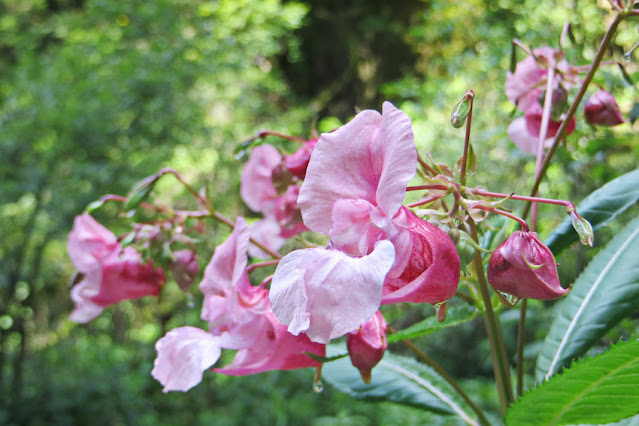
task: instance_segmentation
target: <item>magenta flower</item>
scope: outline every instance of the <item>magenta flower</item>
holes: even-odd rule
[[[585,117],[589,124],[607,126],[614,126],[625,122],[614,97],[608,92],[602,89],[601,89],[589,97],[585,104],[584,109]]]
[[[149,295],[158,296],[161,287],[166,281],[162,269],[153,267],[152,262],[142,263],[142,256],[131,247],[122,248],[114,234],[94,220],[89,214],[83,214],[75,218],[74,225],[68,240],[68,251],[73,264],[83,276],[82,280],[71,289],[71,297],[76,306],[69,318],[74,321],[82,323],[87,322],[99,315],[106,306],[125,300],[139,298]]]
[[[536,233],[521,231],[516,231],[494,251],[490,258],[487,270],[488,281],[495,290],[512,295],[519,298],[523,297],[542,300],[558,298],[566,294],[568,290],[561,287],[557,273],[555,260],[551,251],[537,238]]]
[[[293,369],[318,366],[318,362],[304,353],[308,352],[321,356],[325,356],[325,346],[312,343],[306,335],[294,336],[286,331],[286,326],[276,319],[270,307],[267,290],[260,286],[255,287],[250,284],[246,268],[249,239],[249,229],[243,218],[238,217],[234,231],[224,243],[217,247],[209,264],[206,268],[200,288],[204,294],[202,318],[210,323],[210,332],[191,327],[182,327],[171,331],[156,343],[158,354],[152,374],[164,387],[164,391],[175,390],[185,391],[201,382],[203,371],[213,366],[219,358],[221,349],[236,349],[237,353],[231,365],[214,370],[227,375],[243,375],[278,369]]]
[[[307,141],[295,152],[284,159],[284,162],[287,169],[291,174],[302,180],[305,179],[306,171],[313,151],[319,139],[313,139]]]
[[[373,317],[362,325],[357,331],[350,332],[346,336],[346,341],[349,355],[351,362],[360,372],[363,381],[367,384],[371,382],[371,371],[381,360],[388,345],[386,335],[387,324],[384,317],[380,311],[377,311]]]
[[[538,102],[531,104],[523,117],[513,120],[509,126],[507,131],[509,136],[520,150],[529,154],[536,155],[539,137],[541,129],[542,115],[543,111]],[[550,147],[555,136],[562,122],[557,122],[549,118],[548,127],[546,133],[546,138],[544,142],[544,147]],[[567,135],[571,134],[575,128],[575,119],[572,118],[566,130]]]

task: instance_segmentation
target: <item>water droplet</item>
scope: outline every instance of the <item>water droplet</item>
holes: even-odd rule
[[[517,304],[521,298],[506,293],[498,292],[499,297],[502,302],[503,303],[508,306],[513,306]]]
[[[313,382],[313,391],[316,393],[321,393],[323,390],[323,384],[321,380],[318,380]]]
[[[623,54],[624,58],[627,62],[631,62],[633,59],[632,51],[628,52]]]

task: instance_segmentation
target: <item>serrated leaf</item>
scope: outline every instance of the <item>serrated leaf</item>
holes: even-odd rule
[[[532,424],[555,425],[589,423],[601,424],[616,421],[639,413],[639,340],[613,345],[608,352],[588,359],[575,362],[560,375],[555,376],[524,395],[507,411],[505,419],[507,425],[519,425]]]
[[[339,390],[357,398],[373,401],[388,401],[420,408],[442,415],[458,415],[468,424],[478,424],[469,414],[471,411],[446,382],[430,368],[412,359],[394,355],[387,351],[383,359],[373,370],[371,383],[367,385],[363,382],[357,369],[353,367],[349,359],[341,359],[324,365],[321,377]],[[329,352],[333,350],[332,345],[328,345]],[[344,348],[339,348],[337,352],[343,352]]]
[[[435,315],[427,318],[407,328],[387,336],[388,343],[391,343],[405,339],[411,339],[429,334],[441,329],[456,326],[470,321],[479,315],[479,311],[469,306],[464,305],[454,308],[449,308],[445,321],[440,323],[437,319]]]
[[[611,328],[622,319],[639,307],[639,226],[639,218],[631,222],[601,251],[596,255],[576,281],[571,290],[554,308],[554,320],[537,359],[536,372],[538,380],[549,377],[576,358],[582,355]]]
[[[601,228],[639,200],[639,168],[619,177],[593,192],[581,202],[577,208],[577,212],[591,224],[594,230]],[[556,227],[546,240],[546,244],[552,252],[556,255],[571,244],[579,239],[578,234],[573,230],[571,219],[567,216],[562,223]]]

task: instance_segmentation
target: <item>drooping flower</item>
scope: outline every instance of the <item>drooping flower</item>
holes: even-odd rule
[[[71,289],[71,296],[76,306],[69,319],[82,323],[87,322],[99,315],[106,306],[125,300],[139,298],[149,295],[158,296],[161,287],[166,281],[162,269],[153,267],[152,262],[142,263],[142,256],[132,247],[122,248],[113,234],[86,213],[75,218],[74,225],[68,239],[68,249],[71,261],[84,278]]]
[[[459,281],[459,259],[453,243],[448,236],[434,226],[418,218],[402,205],[408,183],[416,173],[417,157],[410,121],[407,115],[386,101],[382,113],[370,110],[362,111],[348,124],[329,134],[323,134],[314,150],[298,200],[306,226],[311,230],[330,235],[331,249],[316,248],[296,251],[286,256],[277,268],[271,287],[271,301],[275,315],[294,333],[306,332],[313,341],[325,343],[357,328],[374,314],[381,303],[416,302],[439,303],[454,295]],[[376,286],[381,278],[383,285]]]
[[[363,380],[367,384],[371,382],[371,374],[372,370],[381,360],[388,345],[386,335],[387,324],[384,317],[380,311],[377,311],[373,317],[362,325],[357,331],[349,332],[346,336],[346,340],[349,356],[353,365],[358,369]]]
[[[231,349],[238,350],[231,365],[213,370],[228,375],[247,375],[275,369],[293,369],[318,366],[318,362],[304,353],[308,352],[321,356],[325,356],[325,346],[312,343],[306,335],[294,336],[286,331],[286,327],[274,316],[269,303],[267,290],[260,286],[255,287],[250,284],[246,268],[249,231],[245,220],[239,216],[233,232],[226,241],[217,247],[205,272],[200,288],[205,295],[201,318],[209,322],[210,332],[191,327],[182,327],[171,331],[156,343],[158,354],[152,375],[163,384],[165,392],[171,390],[185,391],[201,382],[203,371],[214,365],[219,358],[221,349]]]
[[[568,290],[561,287],[557,273],[555,260],[551,251],[537,238],[536,233],[521,231],[516,231],[507,238],[492,254],[487,269],[487,278],[492,287],[500,292],[509,294],[519,298],[528,298],[545,300],[557,298],[566,294]]]
[[[601,89],[589,97],[584,106],[584,112],[586,120],[591,124],[595,125],[610,126],[614,126],[625,122],[615,98],[608,92],[602,89]]]

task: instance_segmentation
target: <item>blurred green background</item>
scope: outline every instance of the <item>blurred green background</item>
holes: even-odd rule
[[[460,154],[464,133],[449,126],[450,110],[469,87],[477,93],[472,138],[480,168],[472,183],[498,191],[527,193],[532,182],[535,160],[517,150],[505,133],[514,112],[502,89],[511,61],[511,39],[518,38],[530,47],[555,46],[565,22],[574,24],[565,46],[567,58],[574,66],[590,63],[611,16],[604,1],[468,0],[464,2],[405,0],[210,1],[2,0],[0,4],[0,424],[58,425],[199,424],[339,424],[350,425],[455,422],[394,405],[357,401],[328,387],[320,394],[312,393],[312,371],[272,372],[243,378],[206,373],[202,384],[187,393],[164,394],[151,375],[155,341],[171,328],[187,324],[198,325],[199,297],[195,284],[190,296],[170,290],[160,302],[152,299],[128,301],[109,308],[90,324],[78,325],[67,320],[72,307],[68,288],[73,269],[66,254],[66,238],[75,215],[104,193],[125,194],[135,182],[167,165],[178,170],[197,187],[206,186],[217,208],[228,216],[255,216],[239,200],[239,167],[232,150],[263,128],[308,138],[315,131],[328,131],[351,118],[359,108],[381,109],[383,100],[390,100],[412,117],[419,153],[430,152],[437,161],[452,164]],[[545,196],[578,201],[593,189],[635,167],[639,154],[635,123],[592,131],[580,116],[575,132],[558,152],[541,191]],[[480,321],[416,341],[490,408],[495,409],[488,350]],[[614,93],[625,115],[638,113],[635,88],[623,79],[618,66],[606,66],[598,72],[594,82]],[[384,311],[396,329],[433,314],[431,307],[399,306]],[[637,42],[636,22],[623,23],[605,60],[617,60]],[[593,254],[575,246],[560,259],[562,277],[570,281]],[[531,304],[532,341],[543,338],[549,320],[543,303]],[[200,266],[206,265],[213,247],[227,237],[227,230],[212,223],[200,253]],[[164,183],[158,187],[165,201],[189,205],[182,187]],[[564,215],[555,208],[541,208],[540,231],[543,237]],[[504,311],[505,332],[511,349],[514,345],[516,311]],[[115,206],[99,210],[97,219],[117,231]],[[628,73],[636,77],[637,65],[626,63]],[[616,335],[637,326],[626,321]],[[401,346],[390,349],[403,354]]]

